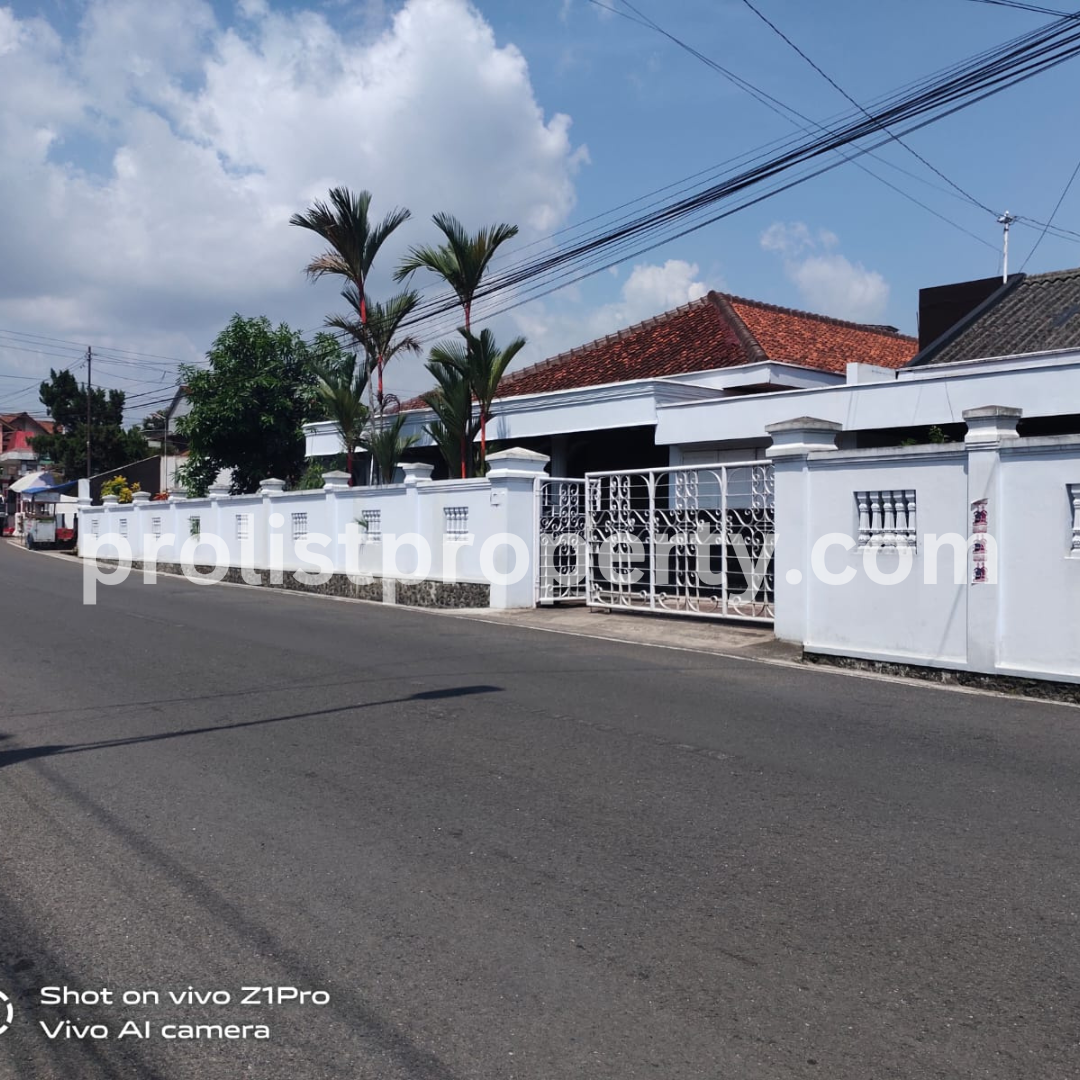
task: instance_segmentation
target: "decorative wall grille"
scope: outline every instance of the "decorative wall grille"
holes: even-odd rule
[[[444,536],[452,538],[461,538],[468,535],[468,507],[445,507],[444,512]]]
[[[381,510],[368,510],[362,512],[360,519],[362,541],[373,543],[381,542],[382,537],[381,524]]]
[[[235,523],[236,539],[241,541],[249,539],[251,534],[250,529],[251,516],[248,514],[237,514],[235,517]]]
[[[292,536],[293,540],[301,539],[306,537],[308,532],[307,519],[307,512],[296,512],[291,514],[291,522]]]
[[[90,534],[98,537],[99,533],[100,519],[96,517],[92,517],[90,523]]]
[[[189,519],[189,535],[194,536],[201,536],[201,518],[198,516],[191,516]]]
[[[125,537],[128,535],[128,519],[122,516],[119,520],[119,535]]]
[[[858,515],[858,543],[860,547],[905,548],[917,549],[916,518],[916,492],[910,489],[855,492],[855,498]]]
[[[159,516],[154,516],[151,520],[151,531],[153,536],[158,537],[162,536],[162,518]]]

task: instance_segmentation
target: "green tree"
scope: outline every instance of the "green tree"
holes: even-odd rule
[[[367,306],[367,320],[365,324],[354,316],[328,316],[326,325],[346,332],[366,353],[369,372],[374,371],[377,375],[377,397],[373,402],[373,413],[382,417],[384,402],[383,377],[386,366],[397,354],[407,352],[420,353],[420,343],[412,335],[398,336],[402,323],[419,303],[419,294],[410,290],[399,294],[384,302],[374,302]],[[341,293],[354,309],[357,302],[355,287],[349,284]]]
[[[50,370],[50,378],[40,384],[39,398],[57,426],[53,434],[36,436],[31,443],[39,457],[50,459],[67,480],[87,476],[86,445],[87,389],[80,386],[71,372]],[[125,396],[124,391],[94,387],[90,393],[91,416],[91,466],[97,474],[149,457],[150,451],[146,439],[136,426],[126,431],[123,426]]]
[[[293,214],[289,224],[313,231],[329,245],[329,249],[312,260],[305,269],[309,277],[316,281],[327,274],[345,279],[342,295],[352,309],[360,326],[365,327],[368,321],[368,309],[366,293],[367,280],[378,251],[389,236],[412,215],[406,208],[396,208],[374,224],[370,218],[371,194],[365,190],[355,194],[346,188],[339,187],[329,190],[329,203],[317,199],[304,214]],[[379,399],[381,413],[382,391],[380,366]]]
[[[493,403],[503,376],[509,364],[526,344],[524,337],[515,338],[504,350],[497,347],[493,333],[485,327],[478,337],[467,331],[463,331],[467,343],[465,375],[479,406],[481,444],[480,453],[481,472],[485,471],[487,451],[486,426],[492,415]]]
[[[464,347],[455,342],[448,344],[438,344],[432,348],[426,368],[436,381],[437,388],[422,395],[422,399],[435,414],[436,420],[428,425],[427,430],[438,446],[448,466],[451,477],[458,476],[464,478],[475,474],[472,444],[479,427],[479,419],[474,419],[472,390],[461,361]]]
[[[392,482],[396,468],[404,452],[418,441],[419,435],[413,434],[403,437],[401,433],[406,419],[405,413],[398,413],[391,419],[383,421],[373,426],[364,439],[365,444],[371,452],[379,470],[380,483],[387,484]]]
[[[518,234],[518,227],[504,223],[482,228],[474,235],[470,235],[454,215],[439,212],[433,216],[434,223],[447,239],[439,246],[418,246],[411,249],[396,271],[395,278],[400,281],[419,269],[427,269],[442,278],[455,294],[463,307],[466,330],[471,330],[471,309],[482,280],[498,247]]]
[[[209,369],[186,365],[180,374],[188,389],[190,412],[178,421],[178,434],[189,441],[189,460],[181,478],[192,492],[204,495],[221,469],[233,469],[232,493],[254,492],[263,478],[278,477],[293,485],[302,475],[305,463],[302,424],[317,413],[316,366],[328,370],[348,363],[339,343],[328,334],[318,334],[311,345],[283,322],[275,329],[266,317],[246,318],[236,314],[208,351]]]
[[[369,378],[369,370],[366,364],[357,364],[357,355],[353,353],[341,364],[316,363],[314,367],[316,378],[316,393],[326,418],[334,422],[337,428],[345,457],[350,487],[354,479],[354,453],[369,418],[369,410],[364,401],[364,394]]]

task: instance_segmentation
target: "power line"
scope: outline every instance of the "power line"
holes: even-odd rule
[[[527,285],[534,296],[548,284],[570,280],[583,263],[592,262],[593,268],[577,277],[589,275],[727,216],[727,212],[702,218],[700,211],[830,152],[886,129],[888,136],[858,150],[859,154],[878,148],[900,135],[907,135],[1074,58],[1080,51],[1080,33],[1067,29],[1068,23],[1061,22],[1027,33],[952,66],[942,73],[922,79],[874,104],[878,112],[849,120],[842,127],[802,142],[774,156],[629,222],[489,278],[477,297],[482,301]],[[447,295],[425,303],[424,310],[410,320],[410,325],[426,323],[455,309],[456,299]],[[831,165],[771,190],[772,195],[825,170]],[[738,209],[758,202],[767,195],[743,203]],[[594,257],[606,251],[612,257],[606,261]]]
[[[1056,17],[1077,18],[1080,13],[1074,14],[1063,12],[1059,10],[1039,6],[1021,2],[1017,0],[969,0],[969,2],[977,2],[989,5],[1006,7]]]
[[[1056,215],[1080,171],[1080,160],[1078,160],[1055,206],[1048,222],[1040,234],[1021,266],[1021,272],[1038,249]]]
[[[749,0],[743,0],[744,4],[810,66],[849,102],[870,119],[870,113],[830,76],[805,52],[773,22]],[[957,184],[901,139],[896,137],[897,143],[924,165],[937,175],[971,203],[993,215],[994,211]],[[888,128],[881,128],[888,132]],[[628,0],[622,2],[629,4]]]
[[[772,111],[792,124],[791,115],[821,131],[829,131],[826,127],[725,68],[709,57],[662,27],[654,20],[635,7],[627,0],[623,0],[627,7],[641,17],[629,20],[656,31],[735,85],[749,94]],[[995,252],[996,246],[952,219],[929,206],[908,192],[884,178],[857,159],[859,155],[849,155],[838,149],[836,153],[904,198]],[[944,190],[882,157],[868,152],[868,156],[938,190]],[[937,170],[930,167],[957,190],[944,193],[982,207],[979,203]],[[625,16],[622,11],[609,7],[598,0],[589,1],[603,8]],[[801,124],[795,123],[802,130],[809,135],[809,129]],[[844,93],[865,114],[865,110]]]

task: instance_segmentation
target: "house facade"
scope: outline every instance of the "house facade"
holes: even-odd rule
[[[660,466],[682,461],[683,446],[658,439],[658,419],[665,408],[845,384],[848,362],[855,358],[889,372],[911,361],[918,343],[889,327],[858,324],[714,292],[703,298],[506,376],[501,385],[487,437],[549,455],[554,475],[574,476],[605,469]],[[413,455],[440,468],[441,462],[424,426],[434,417],[419,398],[402,406],[408,417],[405,430],[421,437]],[[340,452],[340,441],[333,422],[306,424],[307,456],[330,456]],[[726,441],[719,433],[711,441]]]

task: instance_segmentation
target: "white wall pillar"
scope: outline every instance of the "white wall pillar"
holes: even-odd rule
[[[208,528],[202,527],[202,534],[215,535],[228,545],[235,534],[235,522],[230,519],[228,502],[230,489],[229,484],[215,481],[209,488],[208,494],[211,501]],[[219,558],[215,555],[215,565],[219,565]],[[204,546],[200,553],[200,560],[203,556],[202,552],[206,550]]]
[[[144,557],[145,547],[145,537],[150,531],[150,493],[145,491],[133,492],[132,498],[129,534],[128,538],[132,549],[132,556],[134,560],[140,560]]]
[[[513,448],[488,455],[488,479],[491,486],[491,505],[493,509],[492,537],[505,534],[506,542],[491,543],[489,566],[506,580],[498,578],[490,584],[490,607],[500,609],[533,607],[535,603],[535,584],[538,543],[535,515],[535,487],[537,479],[545,474],[545,469],[550,459],[546,455],[520,448]]]
[[[84,511],[92,511],[92,501],[90,493],[89,479],[79,479],[77,490],[77,552],[79,557],[84,557],[90,549],[89,539],[90,533],[89,519],[91,514],[84,514]]]
[[[995,575],[993,545],[997,545],[997,569],[1007,564],[1007,554],[1001,543],[1004,533],[1001,527],[1001,446],[1018,438],[1017,426],[1022,416],[1022,409],[1001,406],[988,406],[963,411],[968,428],[964,443],[968,453],[968,497],[967,520],[973,549],[968,558],[967,659],[970,666],[980,671],[992,671],[997,666],[1000,639],[1001,591]],[[990,547],[980,553],[979,546],[983,536]],[[986,580],[980,580],[979,567],[984,568]]]
[[[350,478],[348,472],[331,470],[323,473],[326,508],[325,518],[331,541],[330,556],[337,571],[343,570],[346,566],[345,544],[341,539],[344,535],[348,522],[344,521],[337,492],[348,491]]]
[[[808,456],[812,453],[835,451],[842,425],[817,418],[804,417],[766,426],[766,431],[772,438],[772,445],[766,449],[766,456],[774,464],[774,517],[775,521],[774,578],[775,611],[774,632],[778,639],[801,644],[805,644],[808,616],[810,554],[817,538],[810,535]]]
[[[256,565],[266,569],[269,575],[268,579],[271,584],[280,584],[284,581],[283,555],[289,522],[273,507],[274,499],[281,496],[284,491],[285,481],[277,478],[268,478],[261,481],[258,494],[262,496],[262,528],[259,527],[254,548]],[[283,519],[275,525],[275,514]],[[255,521],[253,527],[259,524]]]

